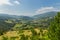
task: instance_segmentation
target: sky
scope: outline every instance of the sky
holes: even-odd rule
[[[60,11],[60,0],[0,0],[0,14],[5,14],[14,15],[18,15],[31,16],[39,14],[42,14],[47,12],[56,11]]]

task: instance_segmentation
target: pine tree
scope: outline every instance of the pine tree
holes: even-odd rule
[[[48,37],[52,40],[60,40],[60,12],[58,12],[57,17],[56,15],[53,22],[51,22],[48,32]]]

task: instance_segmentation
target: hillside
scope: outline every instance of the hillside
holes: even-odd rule
[[[29,40],[31,39],[31,40],[36,40],[37,38],[39,40],[41,39],[41,40],[44,40],[45,39],[45,40],[48,40],[47,32],[49,31],[47,30],[49,26],[51,21],[53,21],[54,17],[57,13],[56,12],[48,12],[49,13],[39,14],[39,15],[34,15],[35,16],[29,17],[29,16],[16,16],[16,15],[7,15],[7,14],[0,14],[0,34],[1,35],[0,38],[1,40],[5,40],[6,39],[6,40],[10,40],[11,39],[11,40],[15,40],[16,39],[16,40],[26,40],[26,38],[29,38]],[[25,38],[23,39],[23,38]],[[43,39],[43,38],[45,38]],[[46,37],[46,38],[45,37]],[[2,38],[2,39],[1,38]],[[28,39],[27,40],[28,40]]]
[[[50,12],[45,13],[41,14],[35,15],[33,17],[38,19],[41,18],[46,18],[53,17],[57,15],[57,12],[52,11]]]

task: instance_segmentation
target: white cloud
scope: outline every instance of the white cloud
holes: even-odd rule
[[[21,4],[17,1],[14,1],[15,4]]]
[[[10,0],[0,0],[0,5],[8,4],[10,5],[12,4],[8,1]]]
[[[60,11],[60,10],[56,9],[58,8],[50,7],[43,7],[39,9],[35,12],[40,14],[53,11]]]
[[[17,1],[19,0],[13,1],[13,3],[10,2],[10,0],[0,0],[0,5],[5,5],[3,4],[8,5],[15,5],[12,3],[19,4],[21,4]]]
[[[20,15],[16,13],[18,13],[18,11],[6,10],[0,10],[0,15],[1,13],[5,14],[14,15]]]
[[[34,14],[27,12],[22,12],[18,11],[6,10],[0,10],[0,14],[7,14],[12,15],[16,15],[21,16],[19,15],[23,16],[21,15],[28,16],[33,16]]]

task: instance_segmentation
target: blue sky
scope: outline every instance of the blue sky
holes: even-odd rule
[[[41,14],[52,11],[60,11],[60,0],[0,0],[0,15],[1,13],[13,15],[18,15],[31,16],[38,14]]]

